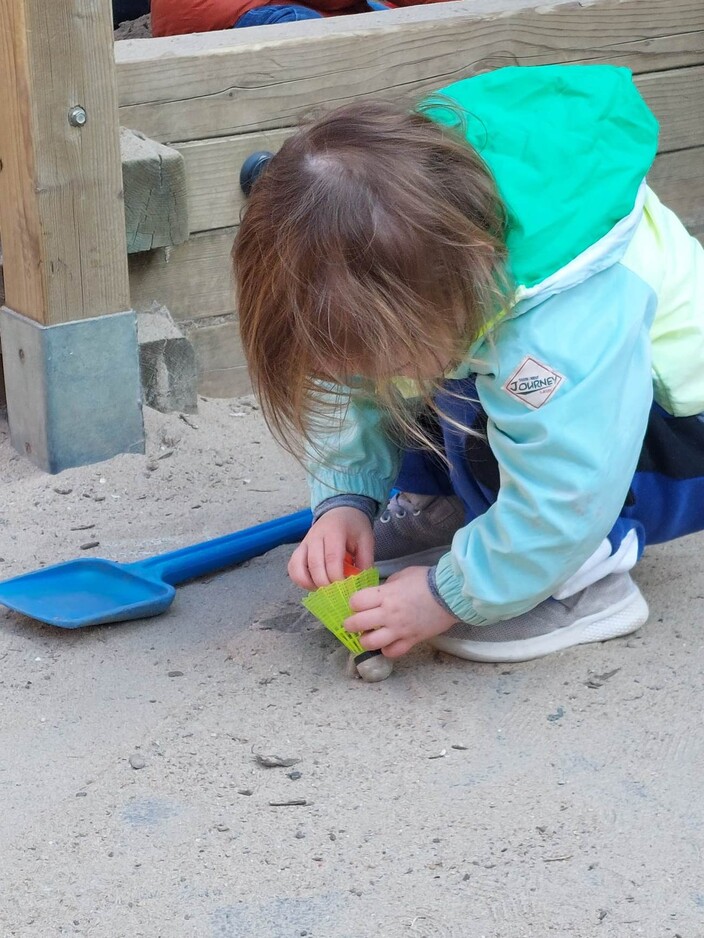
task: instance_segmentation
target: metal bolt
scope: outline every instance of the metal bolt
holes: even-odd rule
[[[87,120],[87,114],[85,110],[82,106],[74,106],[69,111],[68,115],[69,125],[76,127],[81,127],[85,125]]]

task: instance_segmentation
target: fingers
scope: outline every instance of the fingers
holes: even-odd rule
[[[365,570],[373,566],[374,560],[374,537],[371,525],[358,539],[353,551],[356,564],[360,569]]]
[[[350,607],[355,613],[377,608],[381,605],[382,587],[369,587],[358,591],[351,596],[349,601]]]
[[[346,629],[351,632],[367,632],[371,630],[377,629],[383,624],[381,616],[381,609],[377,606],[376,608],[357,613],[347,618],[343,624]]]
[[[289,560],[288,567],[288,575],[295,584],[304,589],[309,590],[315,590],[315,585],[308,571],[307,552],[308,554],[307,545],[304,540],[296,549]]]
[[[316,587],[325,586],[335,581],[344,579],[344,572],[343,565],[345,549],[344,538],[337,532],[332,532],[321,538],[312,539],[308,547],[308,556],[307,560],[309,573]]]
[[[390,659],[395,659],[401,657],[409,652],[413,646],[409,640],[405,639],[399,639],[386,645],[382,648],[384,656]]]
[[[413,646],[413,642],[406,638],[396,638],[394,632],[390,629],[383,627],[364,633],[360,638],[360,643],[366,651],[381,650],[385,657],[392,658],[397,658],[406,654]]]

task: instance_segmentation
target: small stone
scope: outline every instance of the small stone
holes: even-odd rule
[[[129,763],[133,769],[137,770],[142,769],[147,765],[143,757],[140,754],[136,753],[129,756]]]
[[[184,672],[179,670],[172,670],[167,673],[167,677],[173,678],[177,677],[184,676]]]
[[[468,750],[469,747],[465,745],[461,744],[453,744],[451,747],[453,750],[464,751]]]
[[[287,777],[292,780],[297,780],[301,778],[302,774],[299,770],[295,770],[287,774]]]
[[[294,757],[282,757],[278,755],[267,755],[258,753],[254,755],[256,760],[260,766],[268,768],[277,767],[290,767],[300,762],[300,758]]]
[[[73,488],[69,487],[54,486],[54,490],[57,494],[64,495],[68,495],[73,492]]]
[[[295,838],[301,840],[299,839],[304,839],[306,836],[304,832],[299,830],[295,834]]]
[[[80,791],[76,793],[75,797],[87,797],[87,792],[83,791]]]
[[[88,550],[93,549],[99,546],[100,542],[96,540],[97,541],[90,541],[84,544],[80,545],[80,550]]]
[[[216,830],[220,832],[226,832],[230,830],[229,826],[224,823],[218,823],[216,826]]]
[[[335,833],[330,831],[329,836],[330,841],[335,842],[337,838]]]
[[[250,789],[238,789],[238,794],[245,796],[251,796],[254,792]]]

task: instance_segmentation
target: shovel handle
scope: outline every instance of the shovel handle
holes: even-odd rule
[[[146,559],[129,565],[133,571],[147,573],[152,577],[156,576],[174,586],[191,579],[232,566],[261,555],[279,546],[300,541],[311,527],[312,519],[311,511],[307,509],[224,536]]]

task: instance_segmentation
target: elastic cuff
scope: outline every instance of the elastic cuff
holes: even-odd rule
[[[428,586],[433,597],[447,612],[454,616],[455,614],[454,610],[446,603],[439,591],[436,581],[436,567],[430,567],[427,572],[427,580]]]
[[[468,624],[477,625],[487,624],[489,620],[476,611],[471,600],[463,594],[464,579],[453,568],[453,558],[451,553],[446,553],[439,561],[434,573],[434,580],[435,586],[444,603],[457,619]]]
[[[352,494],[343,494],[327,498],[314,508],[313,513],[313,521],[316,521],[329,510],[341,507],[350,507],[355,508],[363,512],[373,525],[380,504],[375,500],[367,496]]]

